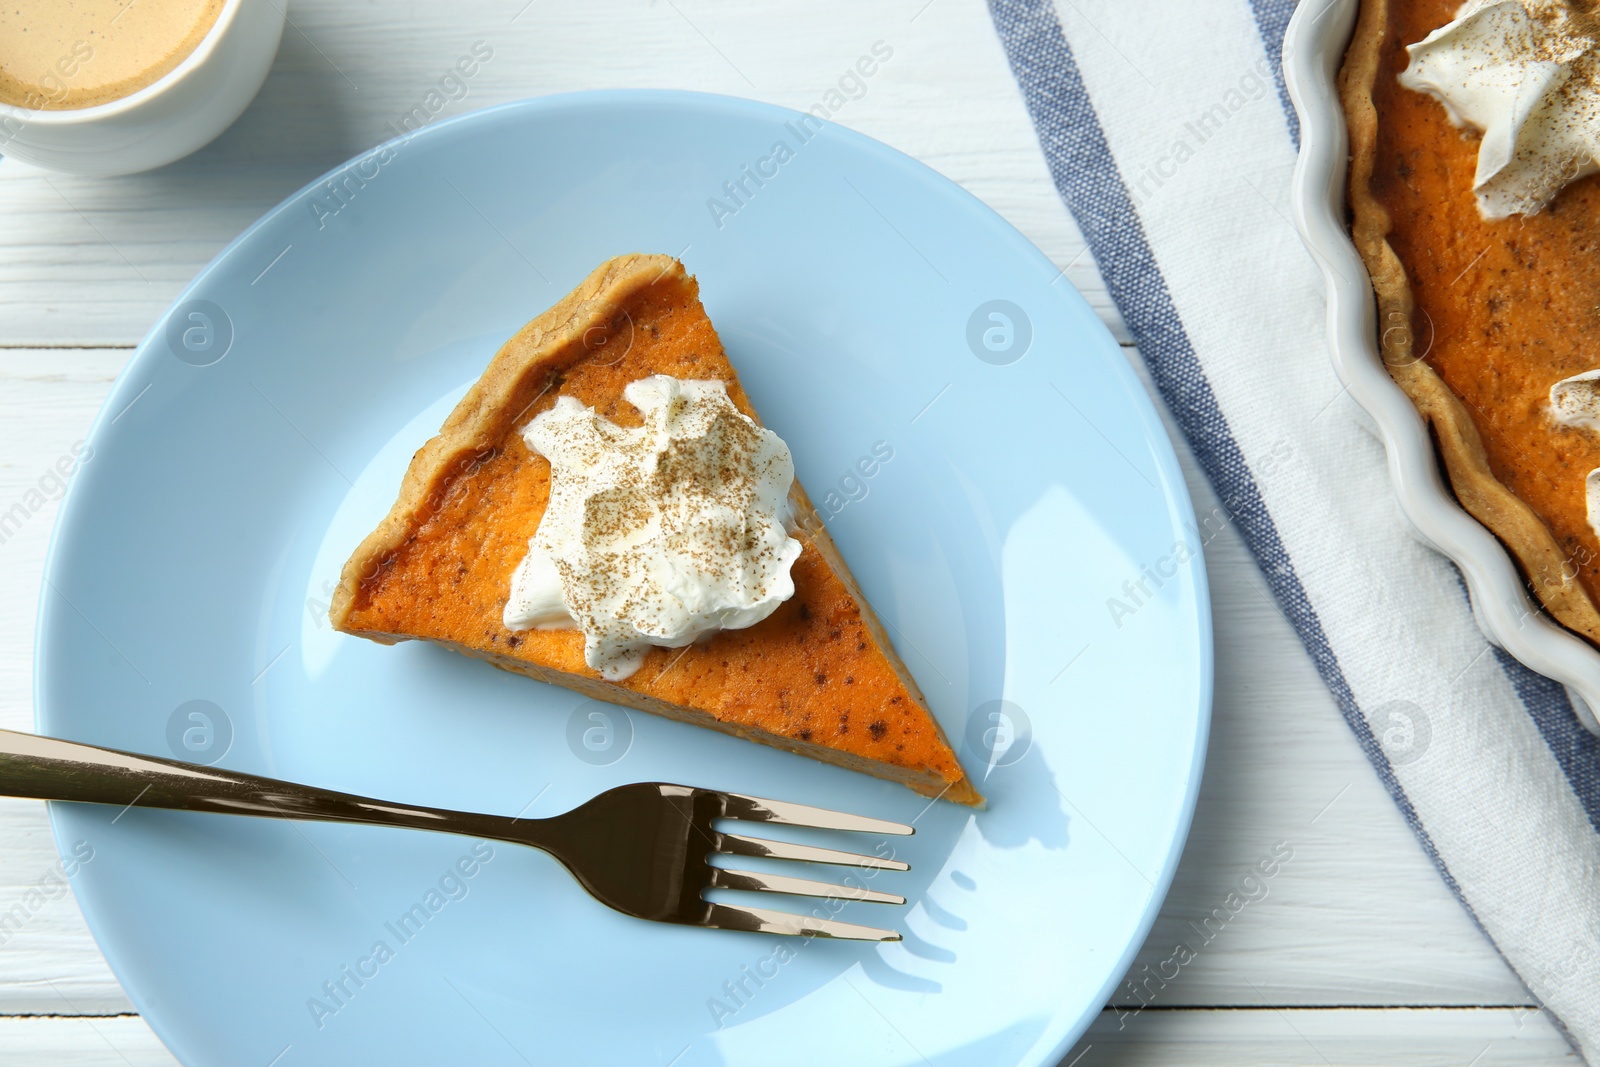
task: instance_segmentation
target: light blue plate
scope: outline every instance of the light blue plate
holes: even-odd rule
[[[1052,1064],[1089,1023],[1143,939],[1173,873],[1196,796],[1209,716],[1213,653],[1198,531],[1173,452],[1150,403],[1107,330],[1043,255],[985,206],[929,169],[865,137],[757,103],[683,93],[609,92],[538,99],[445,121],[328,175],[265,216],[205,269],[141,346],[102,412],[56,531],[39,622],[37,707],[41,732],[410,802],[503,813],[554,814],[617,782],[658,779],[739,790],[917,823],[917,836],[892,844],[914,871],[877,876],[911,898],[907,908],[849,904],[842,918],[898,926],[905,942],[868,946],[676,928],[628,919],[592,901],[545,855],[426,833],[58,805],[58,846],[93,849],[74,886],[90,925],[137,1008],[185,1064],[431,1063],[605,1065]],[[981,814],[743,741],[597,704],[423,644],[389,648],[330,632],[326,597],[345,557],[388,508],[406,463],[506,338],[608,257],[637,250],[682,255],[758,410],[792,448],[799,475],[991,806]]]

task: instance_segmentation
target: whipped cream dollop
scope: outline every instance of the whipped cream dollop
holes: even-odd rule
[[[1592,530],[1600,537],[1600,468],[1590,471],[1585,480],[1586,494],[1586,519]]]
[[[1560,424],[1567,426],[1600,431],[1600,368],[1578,374],[1559,381],[1552,385],[1549,395],[1551,417]]]
[[[1563,426],[1600,432],[1600,368],[1578,374],[1556,382],[1551,388],[1549,410],[1552,418]],[[1600,537],[1600,467],[1589,472],[1585,479],[1586,517],[1591,529]]]
[[[523,430],[524,441],[552,464],[549,505],[512,580],[503,620],[510,630],[580,628],[585,634],[585,662],[609,681],[623,680],[639,668],[650,646],[681,647],[719,630],[745,628],[765,619],[795,592],[790,570],[802,547],[786,529],[794,471],[790,450],[779,437],[737,410],[720,381],[682,380],[660,374],[627,384],[623,396],[643,415],[642,427],[622,428],[572,397],[562,396]]]
[[[1443,104],[1452,123],[1482,131],[1474,187],[1481,215],[1490,219],[1538,212],[1569,182],[1600,169],[1600,18],[1574,10],[1561,0],[1469,0],[1458,10],[1456,19],[1407,49],[1411,60],[1399,79],[1404,86],[1431,95]]]

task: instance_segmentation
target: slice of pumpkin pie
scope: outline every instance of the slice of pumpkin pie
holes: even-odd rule
[[[983,803],[800,486],[786,444],[761,425],[699,300],[697,283],[670,256],[630,255],[610,260],[506,343],[434,437],[413,457],[394,507],[347,561],[329,613],[336,629],[384,643],[420,638],[591,697],[711,728],[901,783],[920,793],[975,806]]]

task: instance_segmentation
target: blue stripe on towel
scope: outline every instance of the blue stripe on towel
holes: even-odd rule
[[[1291,139],[1298,150],[1300,139],[1298,116],[1288,93],[1282,65],[1283,45],[1288,24],[1296,6],[1296,0],[1249,0],[1272,69]]]
[[[1495,653],[1501,667],[1514,687],[1585,810],[1593,827],[1600,832],[1600,740],[1580,724],[1573,711],[1569,697],[1562,685],[1535,672],[1496,647]]]
[[[1180,320],[1116,165],[1050,0],[990,0],[990,12],[1033,121],[1057,190],[1078,223],[1155,382],[1229,514],[1238,527],[1346,719],[1415,835],[1475,923],[1478,919],[1439,854],[1359,708],[1281,540]]]

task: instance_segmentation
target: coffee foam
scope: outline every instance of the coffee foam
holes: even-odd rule
[[[126,97],[150,85],[178,66],[207,36],[222,11],[225,0],[32,0],[25,4],[0,5],[0,103],[40,110],[65,110],[92,107]]]

